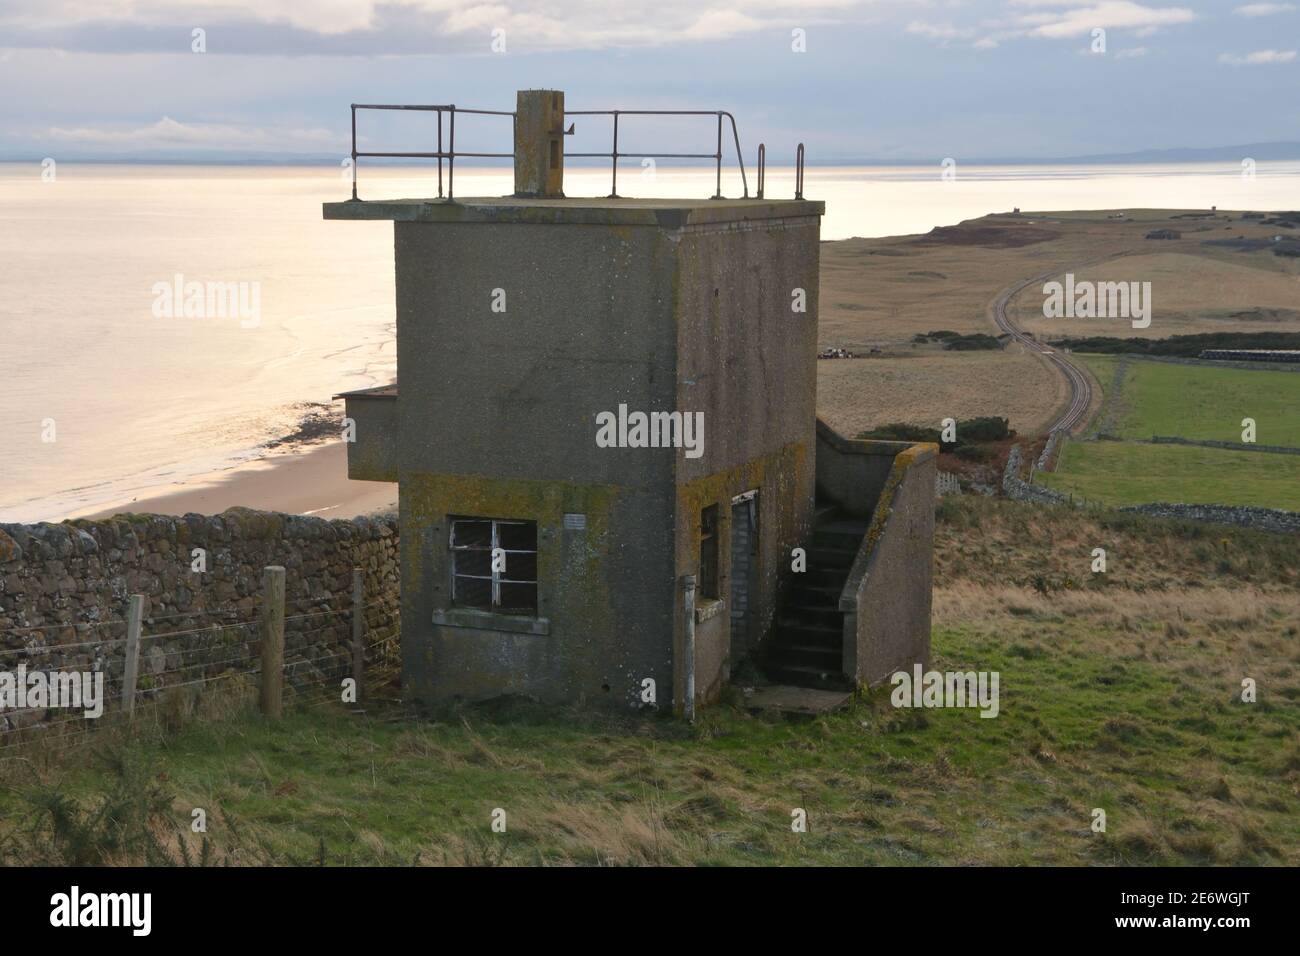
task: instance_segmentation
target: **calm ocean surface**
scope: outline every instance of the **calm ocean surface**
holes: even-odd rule
[[[340,170],[321,167],[250,167],[58,165],[56,180],[46,183],[37,164],[0,165],[0,521],[51,520],[257,456],[257,445],[293,430],[305,402],[328,402],[335,392],[389,382],[394,374],[392,225],[324,221],[320,203],[349,198]],[[827,203],[823,238],[913,234],[995,211],[1136,208],[1294,209],[1300,206],[1300,163],[1261,163],[1250,181],[1233,165],[959,167],[956,182],[941,181],[938,168],[808,168],[804,194]],[[171,288],[179,275],[186,282],[242,283],[258,296],[258,319],[156,315],[161,285]],[[651,179],[634,167],[620,171],[620,192],[635,196],[709,196],[713,185],[712,171],[662,169]],[[361,197],[369,199],[436,195],[435,172],[387,167],[361,170]],[[508,170],[457,170],[457,195],[502,195],[511,189]],[[569,196],[607,194],[608,171],[571,168],[565,172]],[[793,196],[792,170],[772,168],[767,174],[768,197]],[[739,195],[738,180],[723,191]]]

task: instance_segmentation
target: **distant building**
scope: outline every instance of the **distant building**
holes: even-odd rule
[[[929,659],[935,445],[846,440],[816,418],[820,203],[801,199],[573,199],[563,193],[565,98],[559,91],[520,91],[514,118],[515,196],[326,203],[326,219],[394,221],[398,385],[342,395],[356,434],[347,454],[350,478],[398,483],[402,554],[401,637],[403,694],[427,702],[515,693],[547,700],[671,707],[681,714],[718,697],[737,666],[752,661],[780,684],[849,690]]]
[[[1149,240],[1176,240],[1181,238],[1181,233],[1177,231],[1168,228],[1154,230],[1148,233],[1145,238]]]

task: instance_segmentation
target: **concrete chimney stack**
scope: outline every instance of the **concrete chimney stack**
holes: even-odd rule
[[[563,198],[564,120],[564,92],[555,90],[518,90],[514,147],[514,170],[515,196],[523,198]]]

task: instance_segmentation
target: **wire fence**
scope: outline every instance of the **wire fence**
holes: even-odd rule
[[[368,676],[392,669],[399,655],[399,598],[394,592],[365,595],[363,573],[357,569],[350,601],[331,594],[288,599],[268,586],[261,602],[244,600],[237,606],[146,616],[143,595],[130,596],[121,618],[73,622],[63,621],[0,629],[0,760],[16,756],[26,742],[73,743],[94,739],[100,731],[149,712],[168,720],[196,712],[220,690],[234,699],[257,693],[266,709],[268,692],[274,694],[276,713],[282,700],[292,706],[317,706],[327,702],[362,703]],[[278,681],[262,680],[267,660],[278,662]],[[59,640],[71,632],[77,640]]]

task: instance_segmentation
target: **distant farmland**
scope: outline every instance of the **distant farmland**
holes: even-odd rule
[[[1120,411],[1108,431],[1117,437],[1129,439],[1150,439],[1153,435],[1182,437],[1191,439],[1241,442],[1242,418],[1251,417],[1257,424],[1257,443],[1300,447],[1300,372],[1249,370],[1135,360],[1128,362],[1123,380]],[[1103,390],[1110,390],[1118,358],[1079,355],[1103,384]]]
[[[1037,480],[1050,487],[1091,501],[1116,506],[1160,502],[1242,505],[1300,511],[1300,456],[1250,452],[1188,446],[1099,441],[1068,443],[1056,473],[1038,475]]]
[[[1199,440],[1241,442],[1243,417],[1256,420],[1256,443],[1300,447],[1300,373],[1266,370],[1246,370],[1076,354],[1101,382],[1106,400],[1098,419],[1100,430],[1123,441],[1073,441],[1067,445],[1054,474],[1040,474],[1038,480],[1049,487],[1093,501],[1116,506],[1161,502],[1242,505],[1300,510],[1300,455],[1148,443],[1153,435]],[[1115,392],[1116,370],[1124,362],[1119,391]]]

